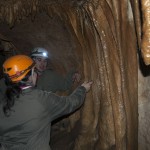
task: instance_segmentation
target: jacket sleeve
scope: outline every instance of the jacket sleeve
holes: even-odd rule
[[[42,102],[45,108],[48,113],[48,114],[51,119],[51,121],[52,121],[62,116],[70,113],[74,111],[80,107],[83,103],[85,98],[86,93],[86,89],[82,86],[78,87],[71,95],[67,96],[58,96],[52,93],[48,92],[43,92],[44,95],[43,96]]]

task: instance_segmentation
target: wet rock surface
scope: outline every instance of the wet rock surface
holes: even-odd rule
[[[52,55],[52,66],[64,75],[71,67],[77,69],[82,75],[83,79],[88,80],[93,80],[94,82],[91,92],[87,95],[84,107],[79,111],[66,118],[66,120],[61,122],[59,131],[52,135],[53,137],[53,149],[56,145],[62,147],[77,150],[101,150],[116,149],[123,150],[127,149],[136,150],[138,145],[138,62],[138,49],[140,46],[141,30],[139,4],[136,0],[110,1],[102,0],[61,1],[42,1],[38,0],[25,2],[16,0],[15,2],[5,1],[0,9],[0,17],[3,21],[0,25],[0,33],[9,38],[17,48],[18,52],[29,54],[30,50],[35,46],[41,45],[48,49]],[[141,113],[140,119],[146,113],[141,110],[143,106],[139,106]],[[65,121],[67,124],[63,130],[61,130]],[[4,41],[3,35],[0,39]],[[10,12],[14,9],[13,13]],[[65,146],[69,143],[69,146]],[[73,88],[77,86],[76,84]]]

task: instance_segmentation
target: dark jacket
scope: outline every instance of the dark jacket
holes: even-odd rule
[[[57,91],[62,91],[69,90],[71,87],[73,83],[73,79],[72,78],[74,72],[75,74],[75,71],[72,71],[70,72],[64,77],[53,70],[46,70],[46,72],[45,70],[39,78],[37,82],[37,88],[40,89],[48,91],[56,92]]]
[[[50,140],[50,128],[51,130],[50,124],[52,121],[64,115],[72,112],[79,108],[83,103],[85,96],[86,91],[84,87],[80,86],[69,96],[66,97],[62,96],[61,97],[54,94],[50,92],[43,91],[38,89],[32,88],[27,89],[23,91],[19,98],[16,98],[15,104],[12,109],[10,117],[6,117],[3,112],[3,103],[0,103],[0,143],[4,146],[6,150],[50,150],[49,142]]]
[[[0,101],[4,98],[5,92],[7,88],[7,86],[6,86],[4,78],[1,78],[0,81]]]

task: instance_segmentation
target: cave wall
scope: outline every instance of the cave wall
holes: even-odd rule
[[[80,63],[80,57],[76,57],[75,48],[76,50],[77,44],[74,43],[68,30],[61,20],[57,16],[53,18],[49,18],[46,14],[42,13],[37,15],[34,21],[31,21],[31,18],[26,17],[25,19],[20,22],[19,22],[12,28],[9,27],[6,23],[0,24],[0,33],[4,35],[3,36],[7,37],[9,41],[10,41],[14,44],[16,53],[17,54],[21,53],[22,54],[30,55],[31,51],[36,47],[42,47],[46,48],[49,52],[50,56],[49,65],[49,67],[51,67],[62,73],[69,71],[72,69],[76,69],[78,63]]]
[[[91,78],[97,81],[93,88],[92,95],[89,94],[82,113],[83,117],[81,121],[82,126],[82,130],[77,145],[78,145],[77,149],[92,149],[93,147],[102,149],[137,149],[137,127],[138,121],[137,112],[137,47],[136,43],[137,41],[136,37],[134,20],[130,2],[129,1],[125,1],[121,4],[118,2],[107,3],[106,1],[99,1],[99,4],[85,6],[80,12],[79,10],[79,15],[76,15],[81,19],[75,18],[76,22],[71,17],[75,30],[76,34],[82,45],[84,50],[83,59],[85,60],[84,67],[85,74],[87,79]],[[89,73],[94,68],[98,74],[93,73],[89,74]],[[90,123],[94,120],[93,124]],[[90,65],[88,63],[90,60]]]
[[[87,96],[84,106],[81,110],[77,112],[77,115],[70,116],[71,130],[76,130],[78,133],[74,140],[74,145],[73,149],[81,150],[102,149],[102,150],[109,149],[115,149],[122,150],[126,149],[130,150],[137,149],[138,143],[138,67],[137,54],[138,45],[140,45],[140,34],[139,3],[135,0],[123,0],[120,4],[120,1],[92,0],[94,1],[67,1],[67,3],[62,3],[58,0],[58,6],[54,1],[50,4],[47,0],[40,4],[41,1],[33,1],[32,5],[23,1],[16,2],[17,8],[14,12],[15,19],[21,19],[24,14],[28,16],[31,12],[32,20],[38,21],[38,17],[36,15],[39,10],[47,13],[49,17],[54,19],[56,15],[63,20],[62,26],[68,31],[71,39],[70,41],[74,41],[76,42],[71,44],[72,51],[70,49],[70,45],[68,45],[68,51],[60,56],[57,51],[62,49],[53,40],[48,43],[48,39],[53,39],[53,36],[48,38],[49,32],[54,33],[55,29],[54,25],[49,31],[49,26],[40,24],[40,33],[36,28],[32,28],[32,31],[28,31],[28,26],[30,21],[23,19],[21,24],[22,28],[20,31],[26,30],[27,38],[25,35],[21,36],[17,39],[14,34],[19,35],[20,34],[17,30],[17,23],[13,29],[17,31],[13,34],[8,32],[9,36],[15,36],[10,40],[14,40],[14,44],[23,52],[28,53],[29,49],[40,43],[48,48],[53,47],[55,50],[53,56],[60,57],[62,56],[62,63],[68,66],[73,57],[73,66],[76,66],[83,75],[83,79],[88,80],[93,80],[94,82],[91,92]],[[4,19],[11,27],[14,21],[7,11]],[[69,61],[67,64],[65,59],[70,51],[75,53],[69,56]],[[57,34],[54,39],[61,37],[62,43],[68,41],[63,41],[62,33],[58,36]],[[4,24],[1,29],[4,35],[7,29]],[[3,18],[3,9],[1,9],[1,18]],[[14,4],[11,4],[9,8],[13,9]],[[27,8],[28,4],[31,11],[30,13]],[[57,27],[57,18],[54,23]],[[33,27],[38,26],[36,23]],[[18,16],[16,12],[20,12]],[[59,33],[59,29],[55,31]]]

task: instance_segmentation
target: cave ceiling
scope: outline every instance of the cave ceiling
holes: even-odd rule
[[[0,1],[0,17],[2,20],[6,20],[10,25],[11,26],[13,26],[16,20],[18,20],[23,18],[26,16],[32,15],[31,16],[33,20],[37,12],[45,11],[46,12],[51,16],[54,14],[60,15],[61,16],[65,11],[62,10],[67,10],[71,8],[78,8],[84,5],[88,2],[91,2],[88,0],[67,0],[30,0],[13,0],[3,1],[4,0]]]

